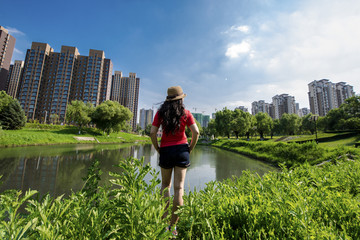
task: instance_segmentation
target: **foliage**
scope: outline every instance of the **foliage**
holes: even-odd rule
[[[256,128],[257,132],[259,132],[261,140],[262,139],[264,138],[264,134],[269,134],[271,131],[273,122],[272,118],[266,113],[260,112],[255,115],[256,123]]]
[[[91,183],[87,190],[74,193],[65,199],[62,195],[54,200],[48,195],[39,201],[31,198],[36,192],[31,191],[22,196],[20,191],[10,191],[0,194],[0,239],[20,239],[24,236],[28,239],[165,239],[170,237],[172,233],[164,231],[167,219],[163,220],[162,216],[165,211],[165,202],[156,186],[159,184],[158,175],[149,165],[144,165],[144,159],[139,160],[131,158],[120,161],[118,166],[120,171],[116,173],[110,173],[113,178],[111,182],[114,188],[98,187],[93,180],[99,178],[99,173],[94,164],[88,175],[87,184]],[[19,209],[24,204],[28,214],[19,214]],[[152,176],[150,181],[143,180],[146,175]]]
[[[152,124],[148,124],[148,126],[147,124],[144,131],[147,136],[150,136],[150,132],[151,130]]]
[[[13,98],[4,91],[0,91],[0,112],[1,112],[3,108],[9,104],[9,103],[13,101]]]
[[[192,192],[185,196],[185,202],[184,207],[180,209],[179,238],[184,239],[360,239],[360,224],[358,220],[360,216],[359,199],[360,187],[360,162],[345,161],[338,164],[326,164],[321,167],[311,166],[307,164],[293,170],[283,168],[281,172],[271,172],[261,177],[246,170],[241,177],[229,179],[223,182],[210,182],[205,189],[199,192]]]
[[[297,133],[299,129],[300,125],[300,119],[298,115],[294,114],[291,114],[283,113],[280,119],[280,123],[283,134],[289,135],[293,135]]]
[[[215,119],[211,119],[208,124],[208,126],[209,127],[205,128],[204,133],[206,136],[217,138],[216,137],[218,133],[216,128],[216,124]]]
[[[241,110],[237,109],[233,110],[232,119],[230,123],[230,128],[235,134],[237,139],[239,135],[242,136],[246,134],[249,130],[251,126],[251,119],[250,121],[251,116],[245,112]]]
[[[92,115],[92,120],[96,125],[96,127],[104,131],[109,135],[111,131],[119,132],[125,125],[126,121],[128,121],[132,118],[132,114],[130,110],[121,105],[117,102],[108,100],[102,103],[96,107]]]
[[[228,109],[225,107],[223,110],[219,111],[216,112],[215,117],[215,123],[217,132],[221,135],[226,136],[230,139],[230,135],[231,131],[230,126],[232,119],[232,111]]]
[[[73,101],[68,105],[66,113],[66,117],[67,121],[72,122],[73,122],[78,125],[79,130],[79,134],[81,133],[81,129],[85,126],[90,123],[91,119],[91,114],[93,113],[94,109],[92,104],[90,103],[85,103],[81,101],[75,100],[77,101]]]
[[[316,133],[315,132],[315,123],[312,119],[312,115],[311,113],[304,116],[301,119],[301,131],[302,133],[306,133],[310,132],[312,134]]]
[[[0,122],[3,130],[13,130],[20,129],[25,126],[26,120],[25,114],[21,107],[19,102],[15,99],[12,99],[10,96],[2,95],[2,100],[0,100],[0,105],[1,109],[0,114]],[[8,98],[10,97],[11,99]]]
[[[301,144],[295,143],[273,142],[252,142],[240,140],[235,141],[233,140],[220,140],[212,143],[212,146],[218,147],[243,154],[252,157],[272,163],[276,165],[284,164],[288,167],[298,166],[306,162],[314,164],[333,159],[339,156],[339,154],[344,155],[348,154],[353,155],[360,154],[354,149],[343,148],[340,153],[336,150],[324,148],[313,142],[306,142]]]

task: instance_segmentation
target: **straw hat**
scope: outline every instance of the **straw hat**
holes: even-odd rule
[[[184,95],[182,88],[179,86],[175,86],[168,88],[167,93],[168,94],[166,100],[167,101],[172,101],[182,99],[187,96],[186,95],[185,93]]]

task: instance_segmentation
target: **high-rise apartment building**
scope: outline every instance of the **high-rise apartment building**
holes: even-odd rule
[[[260,101],[256,101],[252,102],[252,115],[255,115],[260,112],[267,113],[270,115],[271,110],[270,108],[270,104],[265,102],[264,100],[258,100]]]
[[[29,120],[34,119],[47,122],[51,115],[56,114],[62,123],[66,118],[66,113],[67,105],[73,100],[79,100],[92,103],[95,106],[110,98],[110,86],[111,82],[110,77],[112,74],[112,64],[110,59],[105,59],[105,55],[103,51],[90,49],[89,56],[84,56],[80,55],[76,47],[66,46],[61,46],[61,52],[55,52],[48,44],[33,42],[31,49],[28,49],[26,56],[23,75],[21,81],[21,87],[19,91],[18,98]]]
[[[46,63],[46,60],[51,52],[54,50],[46,43],[41,43],[33,42],[31,48],[27,50],[25,61],[23,75],[20,84],[20,88],[18,98],[28,120],[34,120],[37,109],[38,103],[39,105],[38,99],[40,96],[40,90],[41,82]]]
[[[336,84],[331,82],[327,79],[322,79],[320,80],[315,80],[308,84],[309,92],[308,92],[310,107],[310,111],[314,114],[321,116],[325,116],[331,109],[338,108],[345,100],[345,99],[355,95],[354,91],[352,86],[345,84],[347,83],[341,82]]]
[[[24,61],[16,60],[15,60],[14,64],[11,64],[10,66],[7,83],[6,90],[7,88],[7,94],[15,98],[17,97],[19,83],[22,76],[24,64]]]
[[[2,90],[6,91],[8,89],[6,89],[9,71],[11,63],[11,60],[13,52],[15,45],[16,39],[8,33],[8,30],[1,26],[0,27],[0,91]]]
[[[247,108],[244,106],[241,106],[234,108],[237,109],[241,110],[245,112],[248,112],[248,108]]]
[[[140,109],[140,127],[143,129],[145,129],[147,125],[152,124],[154,113],[155,112],[151,109],[146,110],[146,109],[142,108],[144,109]]]
[[[119,102],[122,105],[128,108],[133,114],[133,118],[130,122],[130,125],[134,131],[136,128],[137,118],[138,102],[140,79],[136,77],[136,73],[129,73],[129,77],[123,77],[121,71],[116,71],[113,77],[111,95],[111,100]]]
[[[289,94],[280,94],[282,95],[277,95],[272,98],[272,102],[274,115],[273,118],[276,119],[280,119],[283,114],[285,113],[292,114],[296,114],[296,107],[295,98],[292,96],[287,95]]]

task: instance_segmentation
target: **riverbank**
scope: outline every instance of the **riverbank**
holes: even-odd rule
[[[319,145],[314,142],[306,142],[301,144],[292,142],[293,143],[256,141],[248,141],[232,139],[220,139],[222,140],[217,140],[207,143],[207,145],[238,153],[270,163],[276,166],[284,165],[287,167],[291,167],[298,166],[304,163],[308,163],[312,165],[318,164],[329,161],[336,160],[341,156],[345,156],[350,159],[352,159],[356,156],[360,156],[360,150],[343,146],[339,146],[336,148],[331,148]]]
[[[0,130],[0,147],[32,146],[37,145],[71,144],[84,143],[96,143],[100,144],[117,143],[137,143],[135,142],[151,143],[150,138],[146,136],[141,136],[134,134],[122,132],[116,133],[112,133],[108,136],[101,134],[98,130],[91,128],[84,128],[81,135],[78,134],[78,128],[73,126],[48,125],[38,124],[27,124],[22,130]]]

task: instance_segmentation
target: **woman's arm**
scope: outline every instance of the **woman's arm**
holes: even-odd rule
[[[154,146],[157,152],[159,153],[159,148],[157,136],[158,127],[152,125],[150,133],[150,136],[152,143]]]
[[[192,150],[193,150],[197,143],[199,136],[199,130],[196,124],[194,124],[190,126],[189,127],[192,133],[192,137],[190,145],[190,154]]]

